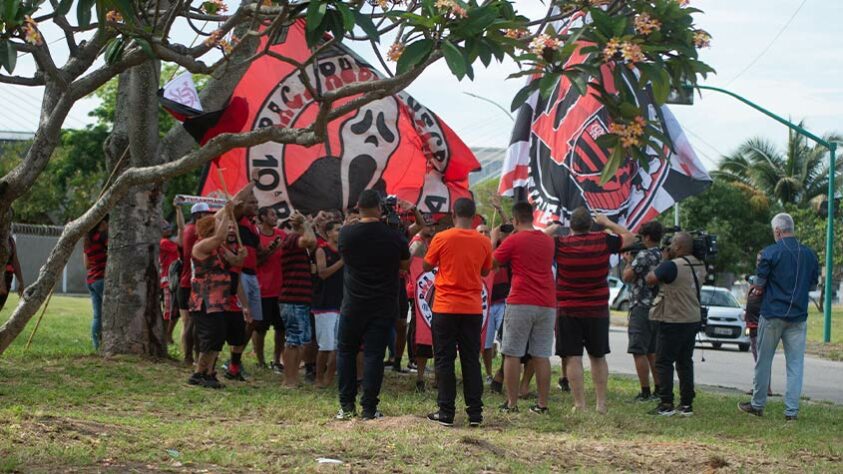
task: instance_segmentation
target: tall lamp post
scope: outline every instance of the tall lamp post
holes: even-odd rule
[[[779,122],[801,135],[806,137],[827,148],[830,155],[828,186],[828,207],[825,264],[824,307],[824,342],[829,343],[831,339],[831,317],[833,274],[834,213],[835,189],[835,167],[837,143],[827,141],[815,135],[802,127],[787,120],[754,103],[749,100],[730,91],[717,87],[702,85],[692,86],[688,85],[684,92],[688,95],[683,98],[683,103],[692,102],[693,88],[718,92],[728,95],[740,101]]]

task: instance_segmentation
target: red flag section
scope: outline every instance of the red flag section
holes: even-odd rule
[[[423,259],[419,257],[413,257],[410,266],[410,276],[408,285],[409,295],[414,306],[416,326],[415,341],[409,341],[412,343],[432,346],[433,342],[431,325],[433,314],[432,309],[434,294],[434,282],[436,270],[425,272],[423,268]],[[481,296],[482,302],[483,319],[481,333],[481,341],[485,341],[488,319],[491,306],[491,291],[495,274],[491,273],[483,279],[484,285]]]
[[[373,188],[414,203],[424,212],[437,213],[448,212],[457,198],[472,196],[468,189],[468,173],[480,168],[474,154],[434,113],[403,92],[366,105],[329,123],[327,143],[306,147],[271,142],[249,148],[230,150],[209,165],[201,191],[202,195],[217,195],[223,190],[216,170],[221,167],[226,183],[232,192],[246,184],[253,168],[260,172],[256,192],[260,205],[274,207],[282,219],[295,210],[307,213],[322,209],[342,209],[353,207],[361,190]],[[201,135],[204,142],[223,131],[244,132],[270,126],[305,128],[314,121],[318,107],[294,67],[269,56],[254,60],[236,88],[230,103],[215,128]],[[323,52],[307,71],[310,82],[317,91],[330,91],[351,84],[376,80],[381,77],[374,68],[340,44]],[[289,28],[281,42],[270,47],[272,51],[303,63],[312,54],[306,45],[304,23],[300,21]],[[356,97],[334,103],[335,107]]]

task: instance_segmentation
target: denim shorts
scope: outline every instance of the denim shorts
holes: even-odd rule
[[[302,346],[310,343],[312,336],[312,331],[310,319],[310,306],[298,304],[283,304],[281,310],[281,315],[286,331],[286,346]]]
[[[253,320],[258,321],[263,320],[261,298],[259,283],[257,277],[254,275],[242,273],[240,278],[246,298],[248,301],[248,306]],[[241,301],[241,305],[245,304]]]
[[[501,327],[503,320],[506,307],[505,302],[500,302],[498,303],[493,303],[490,309],[488,323],[487,321],[486,337],[484,347],[484,349],[488,349],[492,348],[496,337]]]

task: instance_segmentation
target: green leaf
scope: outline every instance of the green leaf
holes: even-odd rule
[[[367,15],[362,13],[358,10],[353,10],[355,18],[356,24],[368,35],[370,39],[378,43],[380,38],[377,28],[370,17]]]
[[[71,7],[73,2],[73,0],[61,0],[58,5],[57,10],[56,8],[56,13],[63,16],[69,13]]]
[[[470,11],[468,17],[460,23],[457,27],[452,30],[453,33],[458,35],[463,38],[471,37],[481,33],[497,19],[497,13],[495,9],[488,7],[481,7]]]
[[[618,136],[614,134],[607,133],[600,136],[595,140],[598,145],[605,150],[609,150],[617,146],[619,142]]]
[[[121,58],[123,51],[125,47],[125,42],[123,36],[111,39],[105,49],[105,60],[106,64],[110,65],[116,63]]]
[[[656,68],[654,76],[650,77],[655,101],[660,105],[665,103],[670,91],[670,77],[667,71],[662,68]]]
[[[542,98],[548,98],[553,89],[556,85],[560,78],[560,75],[557,73],[546,73],[539,81],[539,88]]]
[[[442,51],[448,66],[452,73],[460,80],[466,75],[466,62],[462,52],[461,52],[459,48],[446,39],[442,44]]]
[[[322,0],[311,0],[308,5],[306,16],[306,27],[307,31],[315,31],[321,24],[325,16],[327,9],[327,4]]]
[[[600,184],[603,185],[607,183],[615,174],[625,159],[623,148],[619,146],[615,146],[612,150],[612,152],[604,168],[601,178]]]
[[[620,105],[620,111],[622,116],[626,119],[633,119],[641,114],[640,109],[632,103],[625,102]]]
[[[10,26],[17,24],[16,18],[20,4],[20,0],[4,0],[3,11],[3,18],[6,24]]]
[[[533,80],[517,92],[512,101],[511,106],[511,111],[515,111],[522,106],[534,91],[538,88],[539,82],[538,80]]]
[[[96,4],[96,0],[80,0],[77,4],[77,20],[80,27],[85,27],[89,26],[92,18],[92,10],[95,4]]]
[[[406,46],[397,63],[397,73],[402,74],[408,71],[426,59],[434,48],[434,41],[430,39],[422,39]]]
[[[335,6],[342,16],[343,22],[344,27],[346,31],[352,31],[355,25],[355,19],[354,14],[350,8],[343,3],[336,3]]]
[[[492,57],[492,51],[487,44],[487,40],[482,39],[477,42],[477,49],[478,55],[481,61],[486,68],[490,65]]]
[[[13,42],[6,40],[0,40],[0,64],[5,68],[8,73],[12,73],[16,65],[17,52]]]
[[[134,40],[147,55],[152,59],[157,59],[150,44],[146,39],[142,38],[134,38]]]
[[[134,6],[131,0],[112,0],[116,9],[123,17],[127,24],[132,25],[136,23],[135,11]]]

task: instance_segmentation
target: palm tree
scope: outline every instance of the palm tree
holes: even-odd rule
[[[823,196],[827,192],[829,168],[829,158],[828,149],[789,129],[787,146],[783,153],[769,141],[763,138],[753,138],[746,141],[732,155],[723,157],[717,170],[712,173],[715,178],[744,184],[755,188],[783,204],[807,205],[814,197]],[[823,137],[828,142],[843,143],[843,136],[836,134],[828,134]],[[838,160],[836,164],[837,174],[843,170],[843,160]]]

